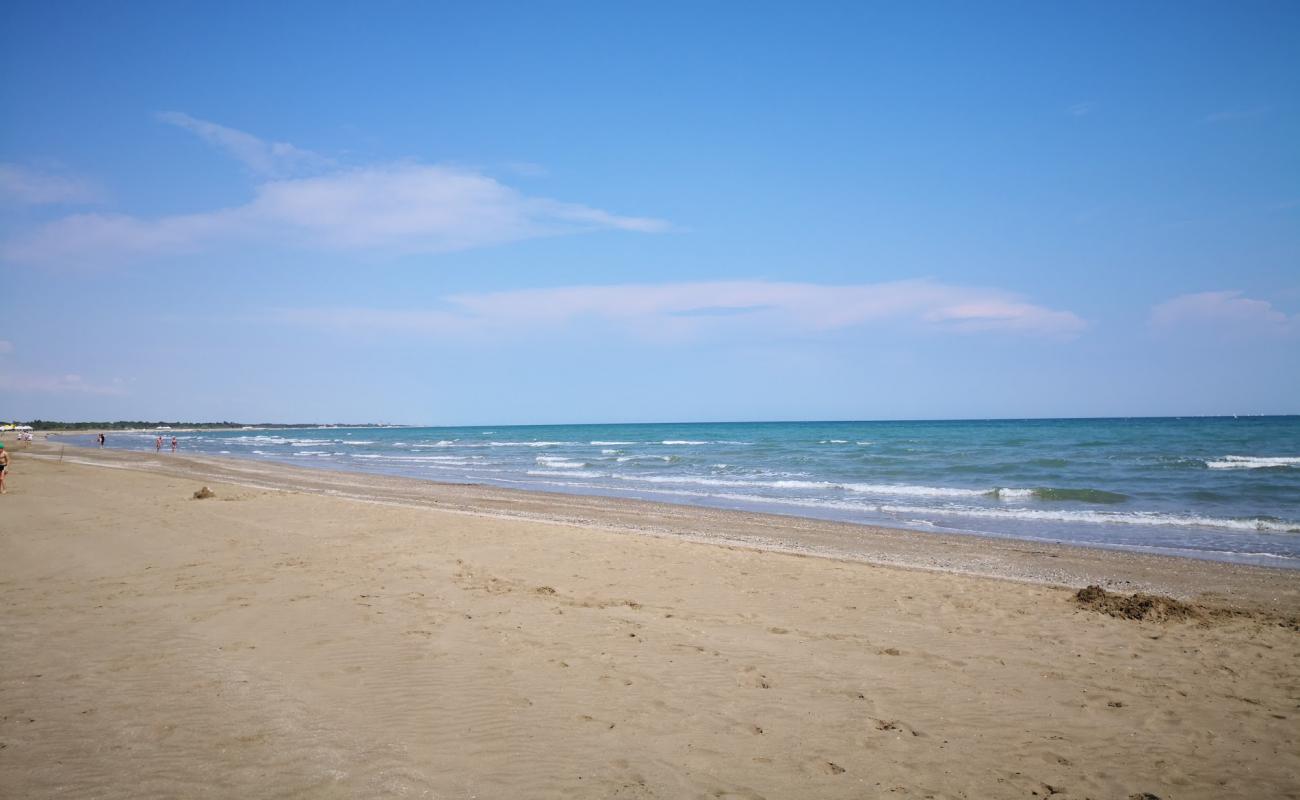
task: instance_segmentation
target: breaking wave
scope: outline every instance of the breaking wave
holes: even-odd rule
[[[1267,456],[1260,457],[1228,455],[1216,460],[1205,461],[1205,466],[1211,469],[1259,469],[1282,468],[1300,468],[1300,457],[1289,457]]]

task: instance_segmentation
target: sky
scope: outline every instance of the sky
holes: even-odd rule
[[[446,425],[664,421],[886,419],[1300,413],[1300,14],[1296,2],[823,3],[9,2],[0,7],[0,419],[375,422]]]

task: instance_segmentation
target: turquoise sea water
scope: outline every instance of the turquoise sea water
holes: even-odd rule
[[[272,460],[307,466],[550,491],[630,497],[951,532],[971,532],[1300,568],[1300,416],[1232,418],[573,425],[435,428],[327,428],[287,431],[177,432],[182,451]],[[153,434],[109,434],[111,447],[153,450]]]

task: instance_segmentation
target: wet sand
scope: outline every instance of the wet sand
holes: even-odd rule
[[[0,797],[763,797],[1128,798],[1300,797],[1300,577],[1292,572],[981,537],[951,536],[621,500],[543,494],[314,471],[237,460],[74,449],[42,443],[14,452],[11,492],[0,501]],[[1120,619],[1078,605],[1070,588],[1090,584],[1166,593],[1197,604],[1193,617],[1162,622]],[[191,499],[203,484],[217,496]]]

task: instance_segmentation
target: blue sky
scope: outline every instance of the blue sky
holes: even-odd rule
[[[767,3],[261,4],[9,2],[0,13],[0,418],[369,421],[457,424],[686,420],[941,418],[1300,412],[1300,21],[1296,3]]]

